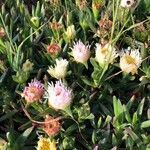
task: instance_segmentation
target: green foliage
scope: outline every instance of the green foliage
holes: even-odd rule
[[[150,42],[150,0],[142,0],[130,7],[124,7],[120,6],[121,0],[103,1],[105,0],[5,0],[1,0],[0,3],[0,150],[32,150],[37,149],[38,142],[40,138],[45,138],[51,141],[55,141],[57,149],[88,150],[96,150],[100,149],[105,150],[123,149],[132,150],[150,150],[150,107]],[[72,91],[72,97],[70,105],[62,110],[52,107],[49,103],[50,99],[47,95],[47,91],[50,83],[55,84],[57,80],[50,75],[47,70],[53,66],[59,68],[53,73],[63,73],[63,64],[57,66],[56,60],[61,58],[68,61],[66,77],[60,80]],[[90,57],[85,62],[75,61],[86,56],[86,51],[82,52],[85,47],[81,45],[78,46],[77,52],[73,53],[73,48],[78,40],[82,41],[90,51]],[[65,103],[68,95],[58,88],[53,96],[63,95],[64,99],[59,99]],[[134,60],[139,57],[137,52],[133,58],[130,58],[130,51],[128,47],[132,50],[136,50],[140,54],[139,64]],[[34,79],[40,80],[43,86],[42,90],[38,84],[28,89]],[[123,58],[123,54],[127,54],[126,59],[122,65],[126,66],[127,62],[129,68],[121,69],[121,58]],[[45,121],[49,116],[53,118],[52,122]],[[112,47],[110,51],[105,47],[107,44]],[[117,55],[113,56],[113,49],[115,49]],[[58,133],[51,135],[57,128]],[[96,44],[100,44],[100,48],[97,48]],[[27,93],[23,90],[29,90]],[[59,100],[54,98],[55,102]],[[76,60],[74,55],[77,55]],[[72,26],[74,28],[67,28]],[[95,56],[99,54],[98,58]]]

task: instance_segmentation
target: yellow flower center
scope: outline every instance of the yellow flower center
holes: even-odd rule
[[[105,47],[101,49],[101,53],[105,55],[108,53],[108,48],[105,48]]]
[[[126,54],[125,59],[128,64],[136,64],[135,61],[135,59],[129,55],[127,55]]]
[[[39,150],[52,150],[50,148],[52,147],[50,145],[52,144],[48,141],[43,139],[39,142]]]
[[[38,145],[37,150],[56,150],[56,145],[55,141],[50,141],[50,140],[45,138],[41,138],[38,142]]]

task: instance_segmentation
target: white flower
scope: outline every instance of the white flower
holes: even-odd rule
[[[131,50],[129,53],[129,49],[127,52],[124,52],[120,59],[120,67],[123,72],[130,73],[130,71],[132,75],[136,74],[139,67],[141,65],[142,59],[140,55],[140,54],[139,50]]]
[[[75,26],[74,25],[70,25],[69,27],[68,25],[66,32],[65,33],[67,37],[69,40],[74,39],[75,35],[76,35]]]
[[[47,71],[51,76],[58,79],[65,78],[67,71],[68,61],[65,59],[59,59],[61,60],[57,59],[56,58],[56,63],[55,67],[49,67],[49,69]]]
[[[136,2],[136,0],[121,0],[120,6],[126,8],[130,8],[134,6],[135,6]]]
[[[96,46],[96,58],[95,56],[96,60],[100,63],[99,64],[103,66],[105,63],[109,63],[107,64],[112,63],[113,63],[115,59],[118,55],[114,47],[113,47],[109,44],[110,43],[106,44],[103,48],[101,44],[97,43]]]
[[[89,58],[90,57],[90,53],[89,46],[84,45],[80,40],[78,42],[74,43],[74,45],[72,49],[72,56],[73,56],[75,61],[81,63],[85,64]]]
[[[62,109],[62,110],[64,109],[71,104],[72,100],[72,91],[65,86],[61,81],[57,81],[55,85],[53,83],[49,84],[51,83],[48,83],[48,87],[46,95],[47,99],[48,97],[48,102],[49,106],[50,106],[57,110],[58,109]]]

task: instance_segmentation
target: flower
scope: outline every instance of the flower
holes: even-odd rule
[[[5,32],[4,28],[0,27],[0,38],[5,36]]]
[[[102,45],[98,43],[96,45],[96,59],[99,63],[99,64],[103,66],[105,63],[109,63],[107,64],[112,63],[113,63],[115,58],[119,55],[117,53],[115,49],[116,48],[114,48],[108,43],[102,47]]]
[[[45,138],[41,137],[38,142],[37,150],[56,150],[57,149],[56,146],[56,142],[53,140],[52,142],[49,138]]]
[[[28,103],[32,103],[38,101],[43,96],[44,92],[44,85],[39,81],[35,79],[31,81],[32,82],[27,85],[29,86],[26,86],[22,94],[21,93],[22,98],[23,96],[27,102]]]
[[[136,0],[121,0],[120,6],[125,8],[129,8],[134,7],[137,2]]]
[[[85,64],[89,58],[90,57],[90,53],[89,46],[84,45],[80,40],[78,42],[74,43],[74,45],[72,49],[72,54],[76,62],[82,63]]]
[[[6,149],[4,148],[7,143],[4,139],[0,138],[0,150]]]
[[[59,53],[61,49],[59,45],[55,43],[54,44],[48,45],[47,48],[47,52],[53,56],[55,56]]]
[[[71,104],[72,100],[72,91],[65,86],[61,81],[57,81],[55,85],[53,83],[49,84],[51,83],[48,83],[48,87],[46,97],[48,98],[48,102],[49,106],[50,106],[57,110],[58,109],[64,110],[65,108]]]
[[[120,67],[123,72],[130,73],[130,71],[132,75],[137,74],[137,70],[141,64],[142,60],[142,58],[141,58],[139,50],[131,50],[129,53],[129,49],[127,52],[124,52],[120,59]]]
[[[67,70],[68,62],[66,59],[59,59],[61,60],[57,59],[56,58],[56,63],[55,67],[49,67],[49,69],[47,71],[51,76],[57,79],[65,78],[66,74],[67,74]]]
[[[33,63],[32,63],[27,59],[25,63],[23,64],[22,69],[24,72],[28,72],[32,70],[33,68]]]
[[[45,120],[44,121],[44,125],[41,126],[41,127],[48,135],[49,136],[53,136],[57,134],[60,130],[61,126],[59,122],[59,118],[54,118],[50,116],[46,116]]]
[[[100,14],[100,10],[103,6],[104,5],[104,1],[102,0],[93,0],[92,3],[92,9],[94,17],[96,20],[99,18]]]
[[[75,35],[76,35],[75,26],[74,25],[70,25],[69,27],[68,25],[66,32],[65,30],[65,35],[66,35],[68,40],[70,40],[74,39]]]
[[[63,25],[61,23],[57,22],[50,22],[49,25],[50,28],[54,30],[58,30],[57,31],[63,28]]]
[[[100,29],[102,29],[108,31],[110,30],[112,26],[112,22],[109,18],[107,14],[105,14],[103,18],[98,22]]]

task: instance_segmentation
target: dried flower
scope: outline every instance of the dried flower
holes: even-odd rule
[[[51,56],[55,57],[60,51],[61,49],[59,45],[55,43],[53,44],[47,46],[47,51],[50,55],[51,53]]]
[[[137,0],[121,0],[120,6],[126,8],[128,8],[135,7],[135,6],[137,2]]]
[[[27,102],[28,103],[32,103],[37,101],[40,100],[44,93],[44,85],[39,81],[35,79],[31,81],[32,82],[27,85],[29,86],[26,86],[21,96],[24,97]]]
[[[111,29],[112,25],[112,21],[110,20],[109,19],[109,18],[107,14],[105,14],[103,18],[98,22],[100,29],[102,29],[107,30],[107,31]]]
[[[56,63],[55,67],[49,67],[49,69],[47,71],[51,76],[57,79],[60,79],[65,78],[66,74],[67,74],[67,70],[68,62],[66,59],[59,59],[61,60],[57,59],[56,58]]]
[[[96,46],[96,59],[99,63],[99,64],[103,66],[103,64],[107,63],[110,64],[108,63],[113,63],[115,59],[118,55],[114,47],[113,47],[108,43],[104,46],[102,48],[102,45],[97,43]]]
[[[38,142],[37,150],[56,150],[57,149],[56,146],[56,142],[53,140],[52,142],[49,138],[45,138],[41,137],[40,138]]]
[[[5,36],[5,32],[4,28],[0,27],[0,38]]]
[[[65,86],[61,81],[57,81],[55,85],[52,83],[50,84],[49,82],[46,96],[48,98],[48,102],[49,106],[50,106],[57,110],[57,109],[61,109],[63,110],[68,106],[71,104],[72,100],[72,91]]]
[[[103,5],[103,1],[102,0],[98,1],[100,0],[96,0],[92,2],[92,9],[94,9],[99,10]]]
[[[24,72],[28,72],[33,70],[33,63],[31,62],[27,59],[25,63],[23,64],[22,69]]]
[[[63,28],[63,25],[61,23],[57,22],[50,22],[49,25],[51,29],[58,30]]]
[[[141,65],[142,59],[140,55],[140,54],[139,50],[131,50],[129,53],[129,49],[127,52],[124,52],[120,59],[120,67],[123,72],[130,73],[130,71],[132,75],[137,74],[137,71],[140,65]]]
[[[70,40],[74,39],[76,34],[75,27],[74,25],[69,25],[71,26],[68,26],[66,31],[65,34],[66,35],[68,40]]]
[[[48,136],[53,136],[57,134],[60,130],[61,126],[59,122],[59,118],[54,118],[50,116],[46,116],[44,123],[45,124],[41,126],[42,128],[45,132],[45,134],[46,132]]]
[[[89,58],[90,57],[90,53],[89,46],[84,45],[80,40],[78,42],[74,43],[74,45],[72,49],[72,56],[73,56],[75,61],[81,63],[85,64]]]

